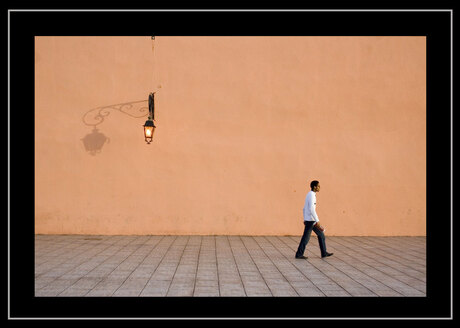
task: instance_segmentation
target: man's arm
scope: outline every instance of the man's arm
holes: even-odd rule
[[[316,222],[319,222],[319,220],[318,216],[316,212],[316,197],[312,197],[310,205],[310,211],[312,215]]]

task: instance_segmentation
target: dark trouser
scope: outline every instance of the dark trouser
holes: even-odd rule
[[[296,253],[296,257],[302,256],[309,241],[311,234],[312,230],[315,232],[318,238],[320,250],[321,250],[321,256],[325,256],[326,254],[326,250],[325,237],[324,233],[314,226],[315,221],[304,221],[305,228]]]

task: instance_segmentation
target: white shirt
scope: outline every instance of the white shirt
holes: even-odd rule
[[[318,222],[319,220],[318,216],[316,212],[316,193],[313,191],[309,191],[306,196],[304,207],[303,209],[304,221],[314,221]]]

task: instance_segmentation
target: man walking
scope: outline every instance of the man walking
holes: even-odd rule
[[[316,225],[319,221],[316,211],[316,193],[320,191],[320,186],[319,181],[313,180],[310,184],[311,191],[307,193],[303,210],[305,228],[296,253],[295,258],[300,259],[308,259],[303,254],[310,238],[312,230],[315,232],[318,238],[322,258],[327,257],[333,255],[333,253],[328,253],[326,250],[325,236],[323,231],[319,229]]]

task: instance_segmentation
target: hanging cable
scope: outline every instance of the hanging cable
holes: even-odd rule
[[[155,51],[154,53],[155,47],[155,36],[151,36],[152,54],[152,80],[151,82],[152,90],[155,90]]]
[[[155,51],[154,53],[155,47],[155,36],[151,36],[152,54],[152,80],[151,82],[152,90],[155,90]],[[149,107],[150,115],[153,121],[154,121],[154,97],[155,91],[153,91],[153,92],[149,94]]]

